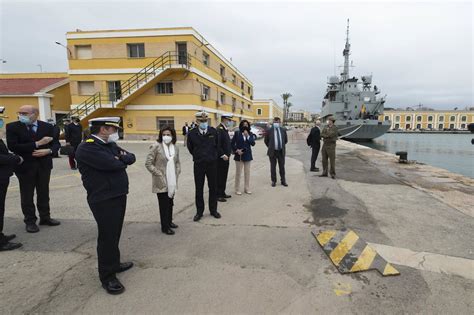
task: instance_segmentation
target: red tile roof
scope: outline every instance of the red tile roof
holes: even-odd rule
[[[67,78],[65,77],[61,78],[20,78],[0,79],[0,95],[30,95],[40,91],[42,89],[65,79]]]

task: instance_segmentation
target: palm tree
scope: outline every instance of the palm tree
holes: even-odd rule
[[[288,93],[283,93],[281,96],[283,100],[284,108],[284,117],[285,123],[288,117],[288,109],[289,111],[288,103],[288,99],[293,96],[292,95],[291,93],[287,92]]]

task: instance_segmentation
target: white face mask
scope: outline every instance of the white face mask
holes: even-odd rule
[[[172,139],[172,137],[170,136],[163,136],[162,138],[164,143],[167,144],[171,143]]]
[[[108,138],[107,142],[109,143],[118,141],[119,140],[119,136],[118,132],[116,132],[114,133],[109,135]]]

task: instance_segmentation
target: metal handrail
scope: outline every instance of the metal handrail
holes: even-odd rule
[[[175,51],[168,51],[157,58],[138,72],[125,81],[120,83],[121,99],[127,91],[129,96],[134,91],[139,88],[141,83],[146,82],[151,76],[155,76],[157,70],[162,70],[166,67],[175,64],[180,64],[188,68],[191,66],[191,57],[188,53],[180,54]],[[72,110],[64,117],[56,123],[60,126],[64,126],[64,120],[73,117],[80,117],[94,111],[98,108],[101,108],[103,103],[108,102],[113,103],[118,100],[112,101],[109,95],[106,99],[101,92],[97,92]]]

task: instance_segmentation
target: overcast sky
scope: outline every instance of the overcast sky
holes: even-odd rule
[[[345,41],[346,18],[350,19],[351,58],[355,67],[351,69],[351,75],[373,74],[374,82],[387,97],[386,107],[404,107],[421,104],[440,109],[473,106],[473,7],[471,1],[458,2],[426,1],[379,2],[369,1],[338,2],[334,1],[311,2],[241,1],[237,2],[195,1],[89,1],[36,1],[0,0],[0,58],[8,61],[0,66],[3,72],[38,72],[40,63],[44,71],[67,71],[66,49],[54,44],[55,41],[66,42],[64,33],[78,29],[84,30],[192,26],[238,67],[254,83],[255,98],[272,98],[281,104],[280,94],[290,92],[293,96],[290,100],[296,108],[319,111],[326,86],[326,80],[343,61],[342,52]]]

